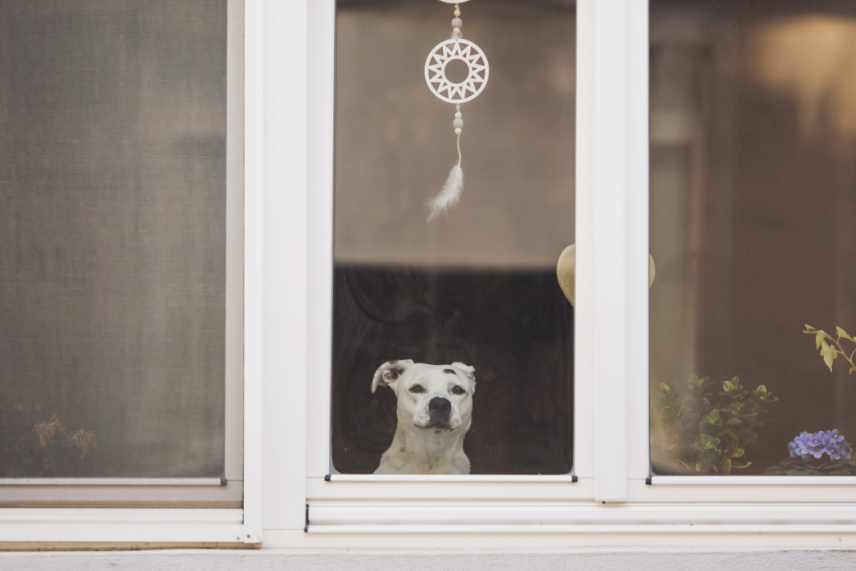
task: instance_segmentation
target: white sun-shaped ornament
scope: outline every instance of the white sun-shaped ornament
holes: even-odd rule
[[[470,0],[439,0],[447,4],[454,4],[453,17],[451,21],[451,37],[437,44],[429,53],[424,66],[424,76],[428,88],[438,99],[455,106],[452,125],[456,140],[457,162],[450,170],[446,181],[439,192],[429,202],[430,213],[428,217],[429,222],[446,212],[460,201],[464,185],[463,158],[461,143],[464,126],[462,104],[469,102],[481,95],[488,83],[490,71],[489,63],[484,52],[477,44],[463,38],[462,22],[460,5]],[[462,65],[466,68],[466,76],[459,80],[452,80],[449,75],[449,65]]]
[[[450,104],[461,104],[471,101],[480,95],[486,87],[489,79],[490,69],[487,57],[479,46],[468,40],[460,38],[451,38],[437,44],[428,55],[424,68],[426,83],[433,94],[438,98]],[[460,62],[466,66],[467,74],[463,80],[455,81],[449,78],[448,67],[455,62]]]

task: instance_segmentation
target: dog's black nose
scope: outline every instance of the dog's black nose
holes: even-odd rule
[[[451,409],[451,403],[447,398],[435,397],[429,401],[429,412],[432,418],[448,419]]]

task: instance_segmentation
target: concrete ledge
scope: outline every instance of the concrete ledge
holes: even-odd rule
[[[18,571],[60,571],[77,570],[88,571],[124,569],[146,571],[227,571],[290,571],[406,570],[411,571],[463,570],[470,571],[484,569],[489,571],[552,569],[567,571],[618,571],[628,570],[685,571],[775,571],[798,570],[851,571],[856,568],[856,552],[840,551],[797,551],[718,553],[614,553],[462,554],[415,553],[395,554],[352,553],[337,551],[300,552],[273,550],[247,551],[195,551],[77,552],[36,552],[0,554],[0,569],[14,569]]]

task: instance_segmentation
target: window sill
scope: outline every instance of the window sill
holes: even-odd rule
[[[120,509],[98,508],[81,509],[65,508],[22,509],[11,508],[0,510],[0,536],[3,540],[1,545],[9,546],[23,543],[56,544],[94,543],[101,544],[121,543],[126,544],[252,544],[260,542],[260,535],[244,523],[244,512],[240,509]]]

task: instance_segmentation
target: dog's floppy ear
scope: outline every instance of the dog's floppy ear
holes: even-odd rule
[[[460,362],[455,362],[450,365],[462,373],[470,379],[472,383],[472,388],[474,394],[475,391],[476,380],[475,375],[475,369],[473,366]]]
[[[374,374],[371,386],[371,392],[375,393],[379,385],[392,386],[404,372],[408,367],[414,364],[413,360],[407,359],[405,360],[398,360],[386,362],[379,367]]]

